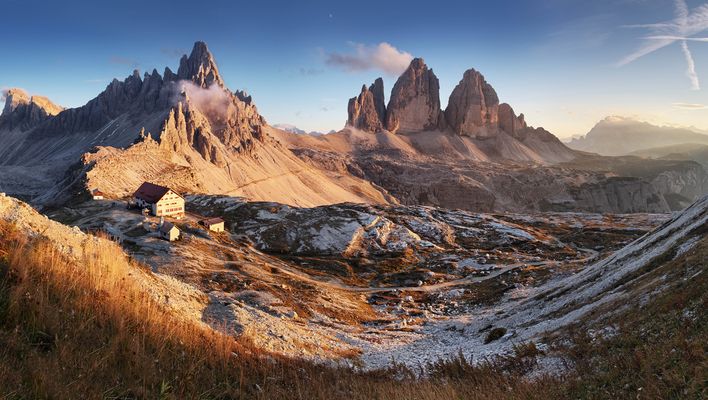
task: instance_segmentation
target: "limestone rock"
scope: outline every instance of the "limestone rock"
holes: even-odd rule
[[[371,132],[381,132],[384,128],[386,110],[384,102],[383,80],[379,78],[368,88],[364,85],[359,96],[350,99],[348,106],[348,118],[347,125],[363,130]]]
[[[216,64],[212,55],[204,42],[199,41],[194,44],[193,50],[188,58],[185,54],[181,59],[177,74],[180,79],[191,80],[202,87],[206,88],[215,83],[224,88],[224,83],[220,75]]]
[[[523,113],[517,117],[510,105],[506,103],[499,104],[498,113],[499,129],[513,136],[518,138],[527,127]]]
[[[32,128],[47,120],[48,118],[62,112],[63,108],[55,104],[45,97],[35,95],[30,97],[24,90],[17,88],[8,89],[4,94],[5,104],[2,114],[0,114],[0,128],[9,130],[16,129],[27,130]]]
[[[464,74],[462,79],[451,93],[445,113],[446,120],[450,128],[457,134],[475,137],[486,137],[493,136],[497,133],[499,126],[499,99],[493,87],[487,83],[482,74],[473,69],[469,69]]]
[[[439,82],[433,71],[429,69],[422,58],[415,58],[394,85],[389,103],[386,112],[386,128],[392,132],[411,133],[437,129],[444,122],[440,108],[439,91]]]

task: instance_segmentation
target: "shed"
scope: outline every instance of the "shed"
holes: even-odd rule
[[[160,227],[159,232],[161,237],[166,240],[171,241],[177,240],[180,236],[180,230],[174,224],[169,222],[164,222]]]
[[[224,230],[224,221],[222,218],[216,217],[214,218],[205,219],[198,222],[200,223],[200,224],[209,230],[215,232],[223,232]]]
[[[103,200],[104,198],[104,194],[100,190],[96,189],[92,191],[92,199],[95,200]]]

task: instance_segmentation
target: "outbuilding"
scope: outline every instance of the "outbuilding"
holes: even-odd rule
[[[104,195],[100,190],[96,189],[92,192],[92,199],[95,200],[102,200],[104,199]]]
[[[217,217],[213,218],[206,219],[199,221],[199,225],[200,224],[209,230],[215,232],[223,232],[224,230],[224,221],[222,218]]]
[[[170,241],[174,241],[180,238],[180,230],[174,224],[169,222],[164,222],[160,227],[159,232],[161,237],[166,240]]]
[[[133,200],[137,207],[149,209],[151,214],[155,216],[171,216],[176,218],[180,218],[184,216],[185,208],[185,200],[177,193],[169,188],[148,182],[144,182],[133,195]]]

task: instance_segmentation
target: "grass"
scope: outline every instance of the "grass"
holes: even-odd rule
[[[531,344],[518,346],[514,355],[474,363],[460,356],[430,364],[427,378],[417,378],[417,373],[399,365],[365,373],[346,367],[323,366],[266,354],[244,340],[226,336],[183,318],[148,295],[135,278],[143,267],[129,260],[117,245],[105,240],[89,241],[77,259],[67,257],[50,242],[42,238],[29,239],[8,223],[0,225],[0,399],[59,398],[116,399],[194,399],[401,399],[603,399],[630,398],[657,399],[706,398],[706,346],[708,339],[705,314],[708,280],[705,272],[685,281],[683,274],[669,290],[650,299],[639,312],[628,311],[575,328],[569,345],[557,350],[577,368],[560,377],[544,376],[531,380],[524,376],[535,367],[538,350]],[[698,249],[651,272],[668,274],[691,267],[705,270],[708,241],[704,239]],[[605,338],[592,337],[586,333],[592,324],[617,326],[615,336]]]

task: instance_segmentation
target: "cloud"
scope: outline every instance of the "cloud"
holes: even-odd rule
[[[690,81],[692,90],[700,90],[700,83],[696,72],[695,63],[687,42],[689,41],[706,42],[708,38],[697,38],[691,37],[708,29],[708,4],[704,4],[695,8],[691,13],[685,0],[674,0],[674,19],[664,22],[652,24],[629,25],[625,28],[632,28],[647,29],[651,31],[650,35],[643,38],[645,43],[634,51],[620,60],[617,65],[623,66],[676,42],[680,42],[683,54],[687,64],[686,74]]]
[[[136,60],[125,57],[119,56],[114,55],[109,58],[109,62],[112,64],[123,65],[127,65],[132,67],[136,67],[140,65],[139,64]]]
[[[187,50],[180,48],[161,48],[160,51],[162,54],[170,58],[179,58],[183,55],[187,54]]]
[[[172,103],[175,104],[183,99],[183,94],[186,94],[189,104],[196,107],[199,111],[210,116],[223,117],[225,116],[231,103],[230,99],[225,90],[217,84],[213,84],[205,89],[188,80],[182,80],[177,83],[178,90],[176,94],[172,99]]]
[[[301,67],[298,71],[300,75],[307,76],[315,76],[320,75],[324,73],[324,70],[320,69],[310,68],[305,68]]]
[[[679,102],[677,103],[673,103],[672,106],[673,108],[683,110],[704,110],[708,109],[708,105],[701,104],[697,103],[683,103]]]
[[[367,45],[359,43],[349,43],[353,49],[353,53],[340,53],[334,52],[325,54],[326,57],[325,62],[329,65],[342,68],[349,72],[354,72],[377,69],[392,75],[397,75],[403,72],[408,66],[413,58],[412,54],[400,50],[388,43],[383,42],[376,45]]]

